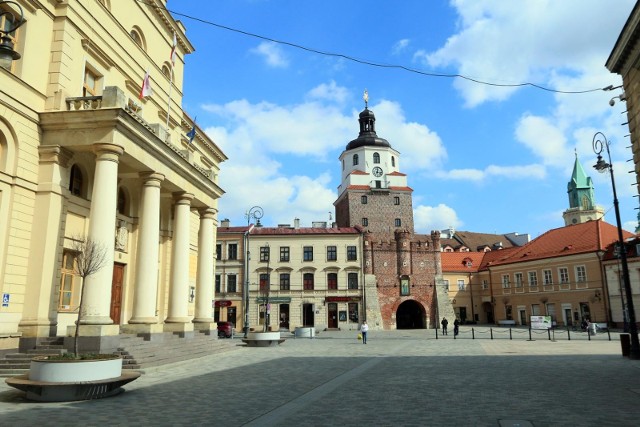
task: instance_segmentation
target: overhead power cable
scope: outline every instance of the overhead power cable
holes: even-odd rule
[[[564,94],[581,94],[595,92],[603,90],[611,90],[611,85],[604,88],[596,88],[576,91],[553,89],[532,82],[514,83],[498,83],[485,81],[460,74],[454,73],[440,73],[430,72],[395,64],[385,64],[367,60],[361,59],[340,53],[328,52],[286,41],[280,40],[216,23],[205,19],[172,10],[165,7],[164,9],[173,15],[182,17],[205,24],[229,31],[278,44],[287,46],[325,56],[341,58],[353,62],[374,67],[382,68],[397,69],[421,75],[432,77],[455,78],[459,78],[479,84],[496,87],[524,87],[528,86],[550,92]],[[145,0],[134,0],[155,7],[160,7]]]

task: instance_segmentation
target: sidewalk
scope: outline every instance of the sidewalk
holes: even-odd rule
[[[565,340],[453,339],[452,335],[436,340],[434,330],[370,331],[367,346],[356,339],[356,331],[323,332],[313,339],[292,337],[276,348],[247,348],[237,339],[239,350],[181,363],[149,369],[140,379],[126,386],[126,392],[116,397],[92,401],[44,404],[25,401],[19,391],[0,384],[0,419],[2,425],[82,426],[237,426],[242,425],[265,426],[335,425],[344,426],[495,426],[503,425],[564,426],[636,426],[640,417],[640,362],[623,358],[617,334],[612,334],[612,340]]]

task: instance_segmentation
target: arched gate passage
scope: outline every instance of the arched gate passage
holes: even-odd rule
[[[396,313],[396,329],[425,329],[425,312],[421,304],[413,300],[407,300],[400,304]]]

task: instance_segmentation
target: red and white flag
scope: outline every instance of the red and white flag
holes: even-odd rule
[[[150,76],[148,71],[146,71],[144,77],[142,84],[141,90],[139,95],[139,99],[142,99],[148,96],[151,96],[153,93],[150,83]]]
[[[175,66],[175,63],[177,55],[177,40],[175,32],[173,34],[173,42],[171,51],[170,56],[170,58],[172,66]]]

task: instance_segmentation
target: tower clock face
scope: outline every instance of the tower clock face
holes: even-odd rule
[[[373,175],[377,177],[378,177],[382,176],[383,172],[383,170],[379,167],[374,167],[372,171]]]

